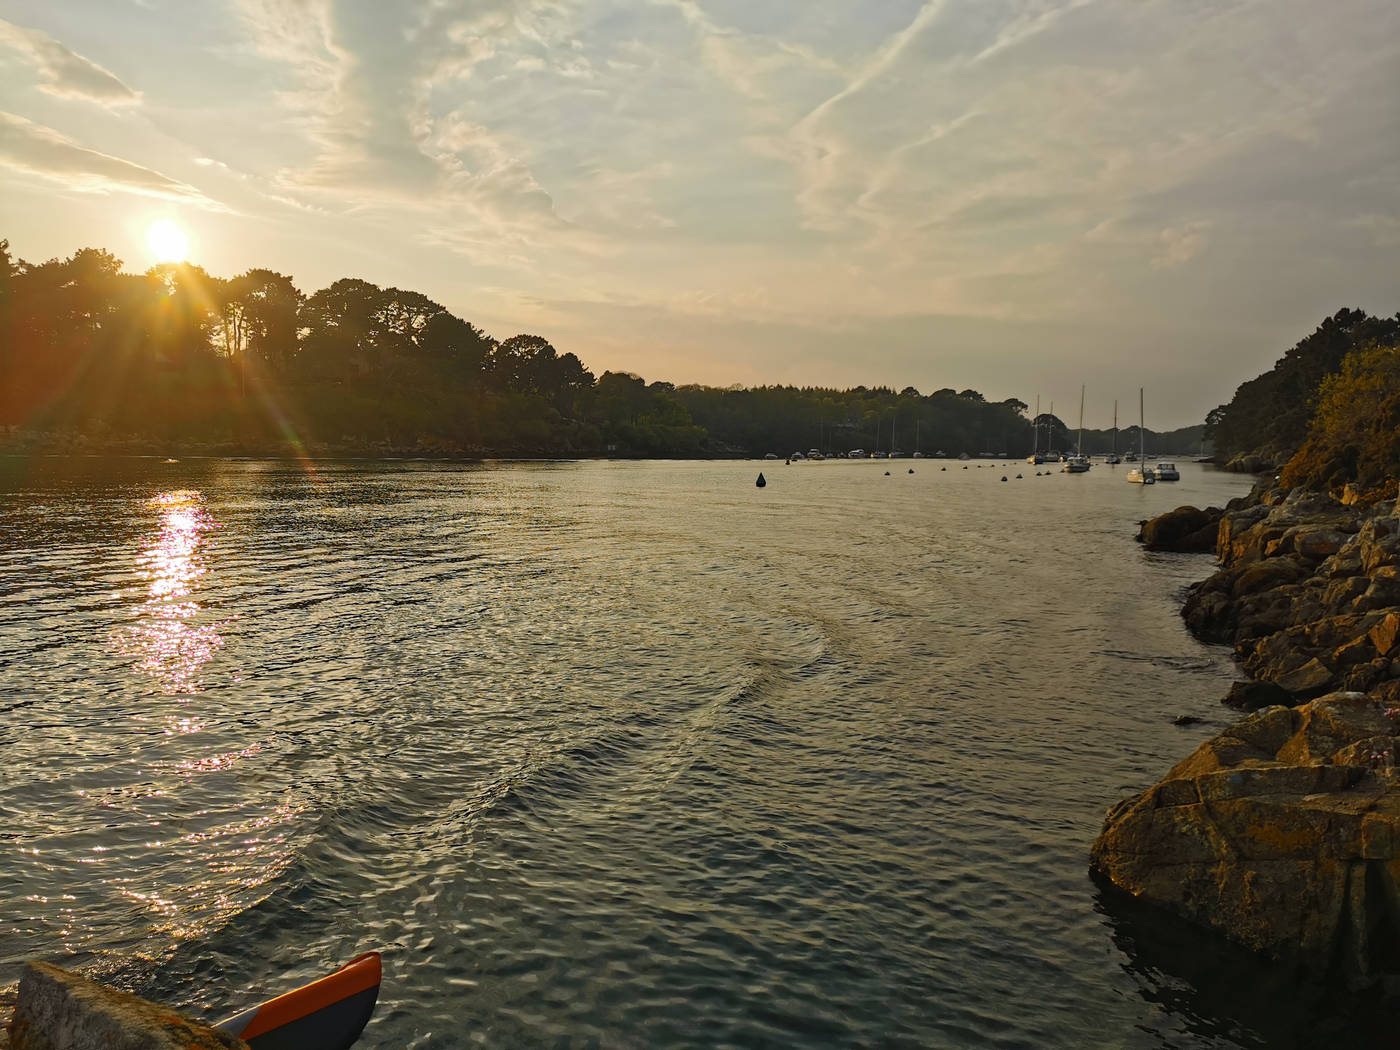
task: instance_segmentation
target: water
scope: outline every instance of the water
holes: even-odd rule
[[[14,981],[21,958],[45,957],[212,1019],[323,973],[370,946],[385,950],[386,982],[365,1047],[1216,1047],[1288,1045],[1298,1018],[1282,1017],[1268,967],[1233,959],[1226,997],[1196,967],[1217,947],[1127,913],[1088,879],[1086,855],[1109,804],[1141,789],[1230,719],[1218,702],[1233,675],[1228,653],[1193,642],[1177,615],[1182,587],[1210,572],[1209,557],[1144,553],[1132,540],[1136,520],[1183,503],[1224,503],[1248,481],[1187,464],[1177,485],[1129,486],[1122,467],[1039,477],[1034,467],[907,461],[781,465],[736,463],[487,464],[7,459],[0,473],[0,983]],[[1324,1010],[1305,1023],[1346,1026]]]

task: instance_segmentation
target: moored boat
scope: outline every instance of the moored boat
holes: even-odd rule
[[[1143,388],[1140,388],[1140,423],[1139,428],[1140,450],[1137,455],[1129,453],[1128,460],[1136,465],[1127,472],[1126,479],[1129,483],[1144,484],[1153,484],[1156,480],[1155,473],[1145,464],[1145,433],[1143,407]],[[1139,456],[1144,462],[1138,464]]]
[[[1163,481],[1175,481],[1179,480],[1180,476],[1179,472],[1174,462],[1162,460],[1157,463],[1154,472],[1157,479]]]
[[[1078,437],[1076,452],[1063,457],[1062,472],[1074,474],[1088,472],[1091,464],[1087,456],[1082,453],[1083,421],[1084,395],[1085,389],[1082,384]]]
[[[1062,472],[1069,473],[1083,473],[1088,471],[1091,465],[1087,457],[1079,454],[1070,454],[1065,460],[1062,466]]]

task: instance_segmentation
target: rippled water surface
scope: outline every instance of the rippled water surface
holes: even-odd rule
[[[1087,852],[1109,804],[1146,786],[1228,718],[1218,702],[1233,674],[1227,652],[1194,643],[1177,616],[1181,587],[1211,571],[1208,557],[1146,554],[1131,540],[1137,519],[1183,503],[1224,503],[1248,481],[1187,464],[1178,485],[1129,486],[1120,467],[1036,478],[1034,467],[902,462],[762,464],[770,485],[757,490],[752,462],[487,464],[8,459],[0,469],[0,980],[13,981],[22,958],[43,956],[212,1018],[327,971],[367,947],[385,950],[386,983],[365,1047],[1116,1047],[1276,1045],[1283,1036],[1202,977],[1151,957],[1164,937],[1115,912],[1087,876]]]

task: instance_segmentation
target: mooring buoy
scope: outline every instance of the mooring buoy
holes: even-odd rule
[[[762,472],[760,472],[755,483],[757,487],[761,488],[766,486],[767,482]]]

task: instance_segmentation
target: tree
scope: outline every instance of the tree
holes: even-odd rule
[[[254,268],[223,284],[220,308],[222,327],[220,344],[223,354],[235,358],[243,367],[251,357],[279,372],[285,372],[297,354],[299,317],[304,297],[288,276],[264,269]]]

